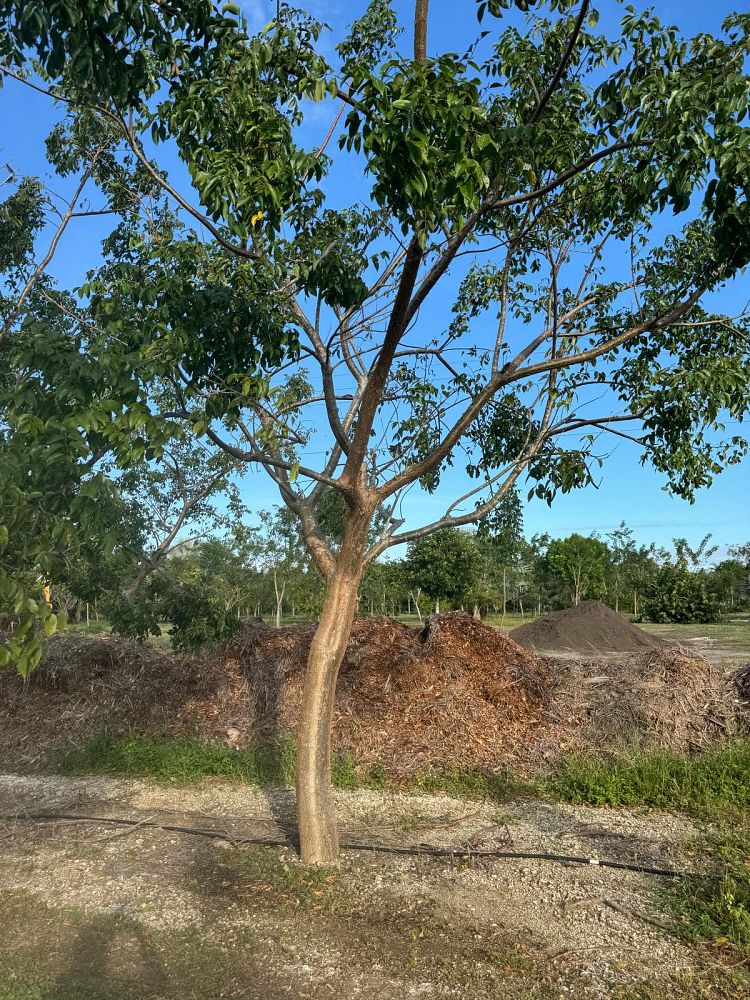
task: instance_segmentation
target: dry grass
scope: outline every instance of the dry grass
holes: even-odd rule
[[[702,748],[736,731],[738,720],[737,698],[725,674],[703,658],[676,646],[632,656],[564,663],[560,667],[559,680],[555,696],[556,709],[573,724],[578,746],[603,750],[633,746],[668,748],[682,751]]]

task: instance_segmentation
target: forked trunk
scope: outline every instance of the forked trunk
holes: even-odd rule
[[[336,683],[351,631],[363,569],[363,558],[366,546],[368,523],[362,518],[351,518],[344,535],[335,569],[328,581],[325,603],[308,657],[299,727],[296,788],[301,857],[304,862],[314,864],[334,861],[338,855],[338,839],[331,783],[331,735]]]

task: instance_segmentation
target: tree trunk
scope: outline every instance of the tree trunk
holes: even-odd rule
[[[324,606],[310,649],[305,677],[298,737],[297,774],[296,785],[301,857],[304,863],[316,864],[334,861],[338,855],[338,839],[330,775],[331,733],[336,683],[351,631],[363,569],[363,558],[366,547],[369,517],[350,515],[334,571],[328,580]]]
[[[438,614],[440,613],[440,598],[436,598],[435,609],[435,613]]]
[[[274,568],[273,573],[274,586],[276,599],[276,628],[280,629],[282,624],[283,608],[283,602],[286,584],[286,579],[280,589],[278,585],[276,568]]]
[[[417,588],[416,592],[411,592],[410,595],[414,602],[414,606],[419,623],[422,624],[422,617],[419,602],[421,595],[421,588]]]
[[[507,599],[507,573],[506,568],[507,567],[503,566],[503,574],[502,578],[503,582],[503,592],[502,613],[501,624],[504,624],[506,615]]]
[[[419,62],[424,62],[426,58],[427,38],[428,0],[416,0],[415,7],[414,32],[414,59]]]

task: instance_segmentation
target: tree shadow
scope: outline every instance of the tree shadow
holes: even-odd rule
[[[162,995],[168,985],[168,978],[158,952],[149,942],[143,928],[129,919],[123,924],[115,918],[104,918],[100,916],[83,925],[69,945],[67,967],[55,976],[55,982],[42,993],[42,1000],[74,1000],[82,995],[107,997],[124,996],[141,997]]]
[[[290,655],[279,657],[249,657],[243,665],[251,694],[253,718],[252,740],[258,751],[260,791],[266,800],[272,819],[290,846],[299,851],[299,833],[296,818],[296,797],[291,783],[295,752],[290,735],[282,726],[279,703],[284,681],[295,659],[295,652]]]
[[[296,818],[296,796],[293,788],[286,785],[262,785],[259,790],[265,799],[274,822],[289,845],[298,853],[300,847],[298,826]]]

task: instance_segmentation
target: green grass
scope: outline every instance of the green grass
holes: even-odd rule
[[[732,948],[750,961],[750,830],[731,829],[712,834],[704,849],[713,862],[714,878],[685,879],[678,884],[666,898],[666,904],[677,916],[681,930],[690,938]]]
[[[747,818],[750,807],[750,740],[722,744],[689,757],[669,752],[633,753],[626,757],[607,758],[592,754],[575,755],[565,758],[544,783],[544,790],[549,796],[576,804],[623,806],[642,806],[679,811],[713,821],[729,821]]]
[[[218,744],[207,744],[195,739],[159,739],[148,737],[122,737],[105,735],[95,739],[80,751],[69,754],[60,760],[57,768],[64,773],[88,773],[145,776],[159,780],[192,783],[213,777],[259,786],[288,785],[294,783],[296,750],[291,736],[283,737],[277,745],[235,749]],[[376,769],[364,775],[359,772],[350,754],[337,754],[333,762],[333,779],[338,788],[382,788],[386,781],[385,772]]]
[[[750,615],[746,612],[738,612],[723,617],[720,622],[709,624],[661,624],[641,623],[644,629],[671,641],[678,642],[686,640],[706,638],[719,647],[725,647],[735,653],[746,653],[750,655]]]
[[[577,804],[648,807],[678,811],[715,822],[746,821],[750,813],[750,740],[724,743],[690,757],[663,751],[605,757],[591,753],[566,756],[546,777],[523,782],[510,772],[453,771],[425,774],[408,783],[398,783],[381,767],[362,774],[351,754],[337,754],[333,764],[333,781],[339,788],[399,788],[407,790],[504,801],[514,796],[544,798]],[[293,784],[296,751],[291,735],[282,739],[278,746],[236,749],[192,739],[167,740],[144,737],[101,736],[60,762],[59,769],[67,773],[95,773],[149,776],[163,781],[196,782],[210,776],[256,785]]]
[[[724,969],[713,963],[707,964],[705,968],[683,972],[670,977],[667,982],[656,985],[643,984],[638,986],[616,987],[611,996],[611,1000],[737,1000],[750,994],[750,973],[745,969]]]
[[[250,785],[292,785],[295,777],[296,749],[291,735],[284,736],[279,745],[234,749],[218,744],[207,744],[195,739],[159,739],[141,736],[125,737],[103,735],[93,740],[80,751],[68,754],[58,762],[58,770],[64,773],[89,773],[151,777],[161,781],[193,783],[213,776]],[[419,792],[506,801],[514,795],[534,792],[533,786],[519,782],[510,772],[495,774],[472,771],[454,771],[422,775],[406,786],[391,778],[384,769],[376,767],[365,773],[359,771],[352,754],[340,753],[334,756],[332,770],[333,783],[336,787],[346,789],[382,789],[388,787]]]
[[[444,794],[456,797],[463,797],[477,799],[487,799],[499,802],[507,801],[514,796],[534,795],[535,787],[516,778],[510,771],[497,773],[486,773],[475,771],[449,771],[441,773],[432,773],[417,777],[411,787],[414,790],[428,794]]]

